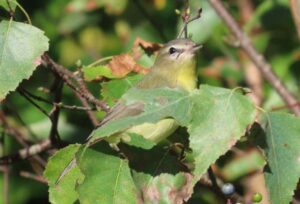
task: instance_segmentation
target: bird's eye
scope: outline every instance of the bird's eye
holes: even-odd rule
[[[175,53],[176,51],[177,53],[177,49],[173,47],[172,46],[169,50],[169,54],[171,54],[171,55]]]

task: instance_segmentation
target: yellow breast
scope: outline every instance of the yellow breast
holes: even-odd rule
[[[183,88],[188,91],[191,91],[197,87],[197,79],[195,67],[195,64],[191,65],[189,65],[184,68],[180,69],[177,79],[177,84],[178,86]]]

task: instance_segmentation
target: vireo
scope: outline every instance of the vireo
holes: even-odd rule
[[[154,64],[150,69],[150,71],[146,74],[142,80],[135,85],[135,88],[142,89],[149,89],[165,87],[174,88],[181,88],[187,91],[191,91],[196,88],[197,84],[196,67],[196,53],[202,46],[188,39],[177,39],[169,42],[162,47],[159,52]],[[142,136],[145,138],[157,143],[172,134],[177,129],[178,125],[174,119],[169,118],[163,119],[154,124],[150,123],[146,123],[132,127],[126,130],[116,134],[106,139],[110,142],[115,143],[120,141],[120,139],[129,133],[134,133]],[[138,106],[135,104],[126,105],[122,97],[101,122],[100,126],[113,120],[120,119],[125,117],[137,115],[143,112],[143,108]]]

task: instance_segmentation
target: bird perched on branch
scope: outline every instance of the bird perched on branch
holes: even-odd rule
[[[149,73],[145,75],[143,79],[135,85],[135,88],[142,89],[149,89],[166,87],[173,88],[180,88],[190,92],[197,87],[196,62],[196,52],[203,46],[195,43],[189,39],[177,39],[169,42],[162,47],[159,52],[154,64],[150,69]],[[129,128],[126,130],[118,133],[109,139],[107,140],[110,142],[118,142],[123,135],[130,133],[134,133],[142,136],[145,138],[157,143],[172,134],[177,129],[178,125],[174,119],[170,118],[165,118],[154,124],[150,123],[146,123]],[[127,106],[122,97],[101,122],[100,125],[101,126],[114,120],[137,115],[143,112],[143,107],[135,103],[128,105]],[[112,141],[117,139],[118,141]]]

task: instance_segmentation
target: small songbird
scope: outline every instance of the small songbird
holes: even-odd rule
[[[196,63],[196,52],[203,46],[195,43],[189,39],[177,39],[169,42],[162,47],[159,52],[154,64],[149,71],[140,82],[139,82],[133,87],[140,89],[149,89],[166,87],[183,89],[187,91],[191,91],[197,87]],[[156,123],[146,123],[129,128],[126,130],[118,133],[107,140],[111,142],[115,143],[117,138],[118,142],[122,136],[130,133],[134,133],[142,136],[145,138],[157,143],[169,136],[179,127],[177,123],[174,119],[169,118],[163,119]],[[121,98],[101,122],[100,126],[101,126],[114,120],[137,115],[143,112],[143,108],[135,104],[125,105],[126,103]]]

